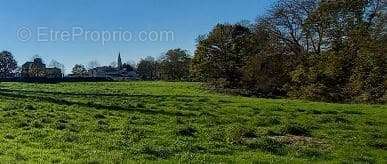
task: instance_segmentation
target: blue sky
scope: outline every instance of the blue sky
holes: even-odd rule
[[[116,59],[118,52],[122,53],[123,61],[137,61],[144,56],[159,56],[170,48],[179,48],[188,49],[193,53],[195,49],[195,40],[198,35],[208,33],[216,23],[234,23],[244,20],[254,21],[256,17],[263,14],[272,4],[275,0],[0,0],[0,49],[11,51],[18,61],[20,65],[37,54],[48,62],[53,59],[65,64],[68,73],[74,64],[86,64],[92,60],[96,60],[103,65],[107,65]],[[132,35],[131,40],[110,39],[103,44],[98,40],[91,41],[91,35],[86,36],[85,31],[98,32],[107,31],[111,37],[114,31],[129,31]],[[61,37],[63,31],[72,33],[75,28],[82,28],[82,35],[73,40],[49,39],[50,31],[59,32]],[[163,31],[173,32],[173,39],[152,41],[148,37],[151,31],[157,32],[160,37]],[[20,28],[31,30],[31,39],[21,41],[17,34]],[[44,41],[38,41],[39,34],[44,33]],[[142,36],[144,41],[138,41],[140,31],[144,32]]]

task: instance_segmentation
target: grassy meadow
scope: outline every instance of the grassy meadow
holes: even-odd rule
[[[387,163],[387,105],[345,104],[336,104],[280,99],[264,99],[225,95],[204,90],[198,83],[140,82],[103,82],[98,83],[69,83],[47,84],[12,83],[0,83],[0,163],[111,163],[154,162],[177,163],[181,162],[234,163],[270,162],[305,163],[315,162],[328,163]]]

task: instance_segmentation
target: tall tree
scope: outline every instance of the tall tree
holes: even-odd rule
[[[289,60],[289,56],[285,55],[287,51],[282,48],[284,45],[279,37],[273,37],[264,24],[258,24],[254,30],[252,36],[249,41],[252,46],[249,51],[250,51],[249,55],[242,68],[243,72],[242,79],[242,88],[244,88],[249,95],[266,96],[277,96],[281,95],[282,96],[286,94],[286,88],[284,87],[288,82],[290,80],[290,76],[288,74],[288,70],[292,70],[291,65],[292,61]]]
[[[139,76],[140,79],[145,80],[157,80],[159,77],[159,65],[155,59],[155,58],[149,56],[144,59],[141,59],[139,63],[138,64],[137,68],[137,72]]]
[[[383,80],[386,73],[382,70],[385,66],[385,58],[378,38],[382,32],[375,31],[377,25],[376,20],[381,17],[379,13],[382,5],[380,0],[345,0],[343,1],[323,1],[319,2],[317,7],[308,16],[304,25],[304,32],[310,43],[315,43],[315,51],[309,54],[307,63],[298,66],[298,69],[293,72],[293,81],[296,82],[293,93],[309,98],[328,101],[350,101],[356,99],[362,101],[370,101],[377,100],[385,94],[385,87],[383,87]]]
[[[191,62],[191,58],[187,50],[179,49],[180,48],[176,49],[172,49],[168,51],[165,55],[161,57],[160,62],[160,73],[161,77],[163,80],[174,81],[181,81],[188,80],[190,75],[189,72],[189,66]]]
[[[239,87],[243,74],[243,70],[244,64],[251,54],[252,50],[252,45],[250,41],[251,33],[250,29],[240,25],[218,24],[214,28],[207,36],[201,38],[198,42],[192,64],[192,72],[196,79],[197,80],[206,81],[208,82],[221,83],[217,86],[232,87]]]
[[[1,78],[5,78],[14,77],[15,73],[15,71],[17,68],[17,63],[13,56],[10,52],[6,51],[4,51],[0,53],[0,76]]]

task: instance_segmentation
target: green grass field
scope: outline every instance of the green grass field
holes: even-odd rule
[[[275,100],[223,95],[205,90],[197,83],[139,82],[117,82],[113,83],[70,83],[48,84],[0,83],[0,163],[16,162],[49,163],[109,163],[144,162],[216,162],[236,163],[267,162],[307,163],[311,162],[378,163],[387,163],[387,105],[333,104],[281,99]]]

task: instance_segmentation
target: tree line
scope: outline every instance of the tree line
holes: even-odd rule
[[[178,81],[190,81],[190,77],[189,66],[191,63],[191,57],[187,50],[177,49],[170,50],[164,55],[157,60],[152,57],[148,57],[140,61],[137,65],[133,64],[129,64],[130,62],[125,63],[121,66],[128,71],[136,71],[138,74],[140,79],[145,80],[155,80]],[[18,64],[14,57],[12,53],[8,51],[2,51],[0,54],[0,79],[7,79],[11,78],[20,77],[22,73],[22,68],[18,66]],[[92,59],[86,66],[82,64],[75,64],[71,71],[71,77],[80,78],[85,78],[89,77],[89,70],[96,68],[101,66],[98,61]],[[28,77],[39,77],[43,78],[46,77],[41,67],[36,66],[32,68],[28,73],[29,73]],[[63,75],[65,72],[64,65],[53,59],[48,66],[48,68],[57,68],[61,70]],[[30,62],[34,62],[38,61],[39,64],[46,65],[42,58],[37,55],[32,57]],[[108,67],[116,68],[118,63],[112,62]]]
[[[281,96],[331,102],[386,102],[386,74],[386,6],[382,0],[343,0],[339,1],[317,0],[280,0],[263,16],[258,18],[256,23],[218,24],[207,34],[197,38],[197,47],[192,59],[180,50],[172,50],[159,60],[149,57],[141,60],[138,66],[138,71],[142,79],[151,80],[182,80],[201,81],[216,89],[236,92],[244,95],[265,96]]]
[[[8,51],[3,51],[1,52],[0,53],[0,78],[3,79],[7,79],[21,76],[22,72],[22,68],[18,66],[18,64],[14,57],[12,53]],[[35,77],[44,77],[45,75],[44,70],[40,70],[43,68],[37,67],[34,65],[28,73],[28,76]],[[55,60],[50,60],[52,61],[48,64],[48,68],[57,68],[63,75],[65,69],[64,65],[59,62]],[[40,63],[45,65],[43,59],[37,55],[34,55],[31,60],[32,61],[39,61]]]

